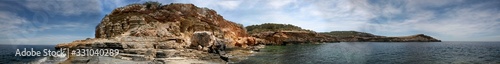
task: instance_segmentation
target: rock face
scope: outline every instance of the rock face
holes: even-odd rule
[[[200,60],[217,63],[224,63],[228,61],[225,52],[226,47],[231,48],[239,48],[249,43],[254,44],[254,40],[250,39],[241,24],[237,24],[226,20],[215,12],[216,11],[206,8],[201,8],[197,7],[192,4],[186,4],[174,3],[166,5],[162,5],[158,3],[147,2],[143,4],[133,4],[113,10],[110,14],[106,15],[97,27],[96,25],[95,38],[83,40],[78,40],[70,43],[62,44],[58,44],[55,48],[69,48],[70,50],[79,49],[120,49],[120,54],[112,57],[115,58],[125,60],[139,61],[167,63],[173,59],[171,58],[183,59]],[[75,57],[70,54],[70,58],[64,63],[88,63],[93,58],[81,57]]]
[[[133,4],[123,7],[116,9],[110,14],[104,17],[100,24],[96,27],[96,31],[95,38],[108,38],[125,36],[144,37],[148,37],[146,36],[165,38],[175,39],[181,38],[182,41],[188,42],[189,38],[193,35],[193,32],[200,31],[205,31],[212,32],[215,37],[231,40],[236,40],[240,37],[246,37],[247,34],[242,25],[231,22],[224,19],[214,11],[210,9],[206,8],[200,8],[195,6],[191,4],[184,4],[172,3],[172,4],[151,8],[147,8],[147,6],[158,6],[151,4]],[[227,44],[236,43],[234,42],[228,42]]]

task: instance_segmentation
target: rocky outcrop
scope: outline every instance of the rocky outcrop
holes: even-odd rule
[[[311,43],[332,42],[440,42],[440,40],[434,38],[423,34],[419,34],[410,36],[394,37],[390,37],[374,35],[367,33],[362,33],[355,35],[344,35],[342,36],[325,34],[323,33],[319,33],[303,31],[281,31],[275,32],[269,31],[271,32],[264,32],[252,34],[252,36],[256,37],[256,41],[260,43],[260,44],[273,45],[294,44],[307,43]]]
[[[199,31],[205,31],[212,32],[215,37],[231,40],[236,40],[240,37],[246,37],[247,34],[243,27],[239,24],[225,20],[222,16],[218,15],[215,11],[207,8],[200,8],[195,6],[191,4],[184,4],[172,3],[172,4],[161,6],[154,8],[147,8],[147,6],[155,6],[157,5],[137,4],[133,4],[123,7],[115,9],[112,13],[105,16],[101,22],[96,28],[95,38],[109,38],[123,36],[129,36],[142,37],[147,36],[165,38],[180,38],[180,40],[187,42],[194,32]],[[229,42],[226,44],[237,43],[235,42]]]
[[[257,41],[261,44],[281,45],[286,44],[307,43],[329,42],[439,42],[441,41],[431,37],[423,34],[419,34],[411,36],[395,37],[390,37],[375,35],[369,33],[353,31],[337,31],[318,33],[304,29],[301,28],[296,26],[291,25],[268,23],[264,23],[266,24],[258,25],[254,25],[246,27],[247,29],[251,29],[252,34],[250,34],[254,37],[256,37],[256,41]]]
[[[417,34],[415,35],[410,36],[396,37],[387,37],[391,40],[387,40],[385,41],[392,42],[441,42],[441,40],[436,39],[432,37],[422,34]]]
[[[95,34],[95,38],[74,41],[70,43],[62,44],[58,44],[55,48],[69,48],[70,50],[79,49],[119,49],[120,53],[116,56],[112,56],[113,58],[122,60],[161,63],[168,63],[174,59],[203,61],[213,63],[225,63],[229,61],[228,57],[235,55],[228,55],[228,53],[237,53],[239,52],[224,51],[228,48],[253,48],[255,47],[250,47],[246,44],[255,44],[255,40],[248,36],[244,28],[239,24],[225,20],[222,16],[218,15],[215,11],[207,8],[201,8],[197,7],[192,4],[186,4],[174,3],[166,5],[162,5],[158,3],[147,2],[143,4],[131,4],[114,10],[109,14],[105,16],[96,28]],[[73,55],[69,55],[69,59],[64,63],[90,63],[93,57],[78,57]]]
[[[434,38],[423,34],[419,34],[410,36],[394,37],[390,37],[375,35],[369,33],[353,31],[331,31],[333,32],[321,33],[322,34],[332,37],[336,38],[338,41],[345,42],[440,42],[440,40]]]
[[[304,29],[303,29],[300,27],[293,25],[289,24],[285,24],[269,23],[263,23],[265,24],[256,25],[252,25],[244,27],[246,28],[248,33],[252,34],[264,32],[271,32],[286,31],[299,31],[304,32],[302,31],[307,32],[315,32],[310,30]]]
[[[257,38],[264,39],[258,41],[263,43],[261,44],[270,44],[277,45],[290,44],[307,43],[311,43],[328,42],[336,42],[338,41],[334,38],[329,37],[324,35],[315,33],[316,32],[302,31],[280,31],[276,32],[264,32],[253,34],[251,35]]]

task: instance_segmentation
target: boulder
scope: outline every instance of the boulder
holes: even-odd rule
[[[215,39],[216,39],[214,35],[213,36],[211,32],[203,31],[197,31],[199,32],[194,32],[192,37],[191,40],[191,46],[197,48],[199,50],[208,51],[209,47],[212,47],[210,46],[214,45]]]

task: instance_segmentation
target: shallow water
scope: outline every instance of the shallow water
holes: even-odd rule
[[[500,64],[500,42],[397,42],[399,43],[389,42],[342,42],[340,43],[333,43],[311,44],[301,44],[281,46],[267,46],[259,52],[245,60],[238,62],[244,64],[395,64],[445,64],[456,63],[463,64],[461,63],[469,64],[473,63],[486,64]]]

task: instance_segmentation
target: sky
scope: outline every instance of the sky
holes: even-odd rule
[[[265,23],[275,23],[290,24],[298,26],[318,32],[339,31],[358,31],[387,36],[404,36],[418,34],[425,34],[444,41],[500,41],[500,0],[159,0],[162,4],[177,3],[191,3],[199,7],[204,7],[215,10],[227,20],[242,24],[246,26]],[[61,43],[69,43],[75,40],[81,40],[87,38],[94,38],[95,27],[105,15],[110,13],[113,9],[135,3],[142,3],[151,0],[0,0],[0,44],[25,45],[53,45]]]

